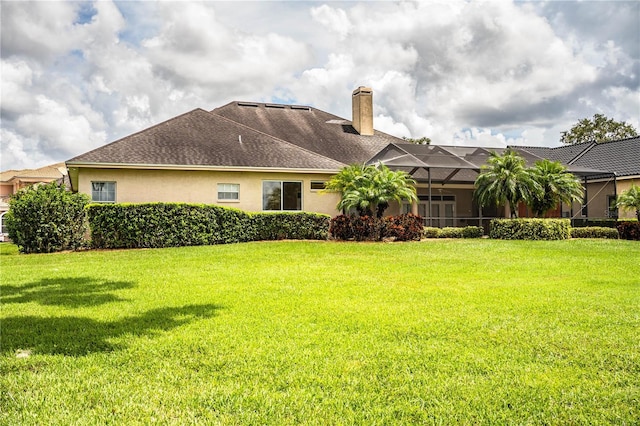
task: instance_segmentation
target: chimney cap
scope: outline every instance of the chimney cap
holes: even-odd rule
[[[372,89],[369,87],[363,86],[359,86],[358,88],[353,91],[353,96],[357,95],[361,93],[366,94],[370,94],[372,93]]]

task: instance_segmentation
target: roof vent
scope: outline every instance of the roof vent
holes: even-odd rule
[[[307,106],[298,106],[292,105],[290,108],[293,110],[302,110],[311,111],[311,108]]]
[[[238,102],[237,104],[238,106],[247,107],[256,107],[260,106],[256,103]]]
[[[285,105],[279,104],[265,104],[265,107],[268,108],[284,109],[285,107]]]

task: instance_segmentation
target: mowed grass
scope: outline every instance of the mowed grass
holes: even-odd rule
[[[272,242],[154,250],[96,251],[42,255],[19,255],[12,245],[0,244],[1,278],[0,424],[183,424],[276,425],[299,424],[333,425],[421,424],[639,424],[640,414],[640,243],[625,241],[593,240],[553,241],[434,240],[415,243]]]

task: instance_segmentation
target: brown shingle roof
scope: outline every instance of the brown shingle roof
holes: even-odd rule
[[[403,140],[376,130],[372,136],[362,136],[357,133],[349,121],[334,115],[311,107],[243,102],[232,102],[212,111],[213,114],[219,115],[265,133],[287,141],[300,147],[326,157],[331,158],[344,164],[364,163],[390,143],[402,142]]]
[[[69,160],[67,164],[90,163],[101,163],[129,165],[160,165],[185,166],[281,168],[338,170],[345,165],[337,161],[307,150],[281,139],[261,132],[216,114],[199,109],[189,112]]]

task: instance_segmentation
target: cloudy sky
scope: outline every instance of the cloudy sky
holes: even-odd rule
[[[580,119],[601,113],[640,129],[640,1],[510,1],[334,2],[274,1],[252,2],[111,2],[1,1],[1,169],[36,167],[62,161],[195,108],[212,109],[234,100],[304,104],[350,119],[351,91],[362,84],[374,88],[374,127],[397,136],[430,137],[435,144],[464,144],[499,147],[508,144],[558,146],[561,130],[567,130]]]

